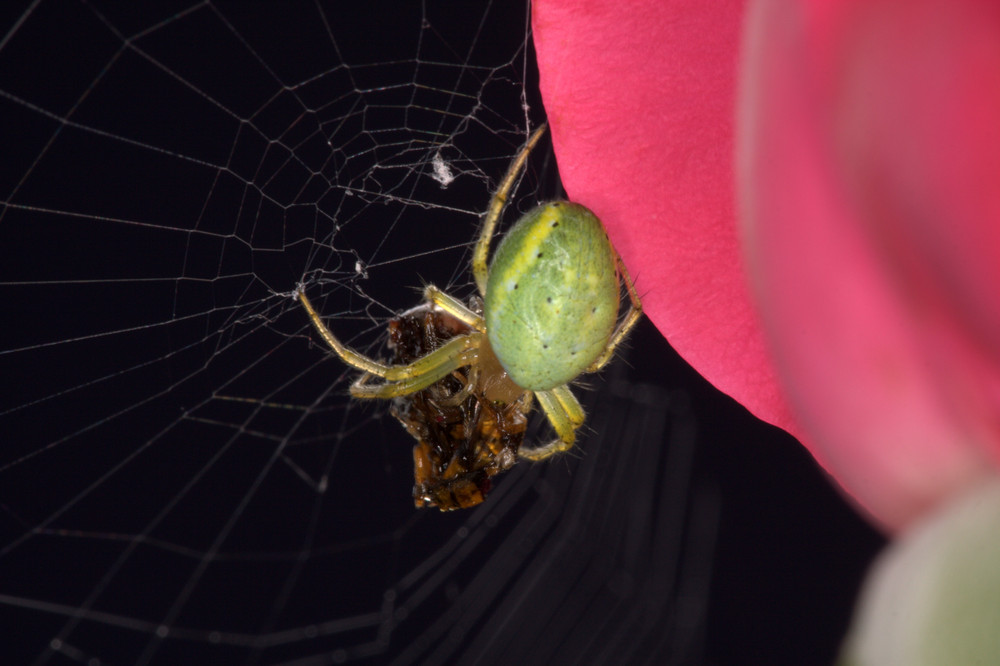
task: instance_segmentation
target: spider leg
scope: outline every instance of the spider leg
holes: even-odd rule
[[[458,300],[433,285],[426,285],[423,298],[448,314],[481,332],[485,332],[485,323],[482,317],[471,310]]]
[[[547,128],[547,123],[543,123],[534,132],[511,164],[498,189],[491,200],[479,238],[474,251],[472,265],[474,277],[481,296],[485,298],[488,272],[488,256],[490,243],[512,187],[525,164],[528,156]]]
[[[575,444],[575,432],[583,423],[585,419],[585,414],[582,407],[567,385],[563,385],[550,390],[536,392],[535,394],[542,409],[558,435],[556,439],[540,447],[529,449],[521,448],[518,455],[529,460],[538,461],[568,450]]]
[[[351,395],[360,398],[390,398],[410,394],[427,387],[459,368],[473,364],[477,360],[483,335],[479,331],[457,336],[437,349],[409,364],[403,365],[389,365],[378,362],[343,345],[326,327],[304,293],[300,291],[298,296],[317,332],[342,361],[365,372],[350,388]],[[386,379],[385,383],[379,384],[368,383],[371,375]]]
[[[575,429],[579,428],[585,422],[586,418],[585,412],[577,399],[567,385],[560,385],[548,391],[554,395]]]
[[[591,373],[599,371],[610,361],[617,347],[627,336],[642,315],[642,306],[633,282],[619,254],[615,251],[616,261],[622,276],[625,282],[627,291],[631,302],[631,306],[627,314],[611,337],[604,351],[584,372]]]
[[[350,388],[350,393],[353,397],[369,399],[385,399],[408,395],[424,389],[462,367],[472,365],[477,361],[482,333],[470,333],[453,339],[438,349],[407,365],[383,365],[386,382],[378,384],[368,383],[372,376],[384,376],[377,373],[365,372]]]

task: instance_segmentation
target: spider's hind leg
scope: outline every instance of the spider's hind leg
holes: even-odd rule
[[[592,373],[600,371],[612,358],[617,348],[625,339],[632,329],[637,323],[643,312],[642,305],[631,277],[621,257],[616,250],[614,252],[617,266],[621,276],[624,281],[630,301],[631,307],[614,332],[602,354],[583,372]]]
[[[562,385],[550,390],[535,392],[537,399],[558,437],[547,444],[536,448],[526,448],[522,447],[519,451],[519,456],[528,460],[537,461],[543,460],[555,454],[567,451],[575,445],[575,433],[585,420],[585,414],[582,407],[574,395],[566,385]]]

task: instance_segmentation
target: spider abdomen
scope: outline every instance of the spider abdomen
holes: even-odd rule
[[[504,237],[497,249],[489,271],[484,307],[487,334],[495,354],[514,382],[526,389],[537,391],[548,390],[573,380],[597,359],[607,347],[617,321],[620,293],[614,252],[599,218],[583,206],[565,200],[540,205],[524,215]]]

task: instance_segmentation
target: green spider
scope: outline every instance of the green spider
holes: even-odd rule
[[[585,207],[565,200],[541,204],[521,217],[502,240],[488,268],[489,246],[513,185],[546,128],[545,123],[536,130],[512,162],[490,205],[472,257],[472,272],[484,305],[482,316],[431,284],[424,289],[424,301],[470,326],[471,332],[449,339],[444,345],[407,365],[386,365],[342,345],[324,324],[301,288],[297,294],[317,332],[343,362],[364,372],[349,390],[355,398],[395,398],[421,391],[463,367],[472,366],[468,381],[477,383],[470,389],[490,400],[510,404],[529,395],[523,404],[530,406],[533,393],[558,437],[544,446],[520,450],[519,456],[538,461],[573,447],[576,431],[585,421],[585,412],[567,385],[582,374],[602,370],[643,312],[632,280],[598,218]],[[623,277],[632,307],[619,323],[620,291],[619,274]]]

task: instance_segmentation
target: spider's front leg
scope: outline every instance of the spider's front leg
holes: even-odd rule
[[[354,398],[387,399],[411,394],[428,387],[460,368],[476,364],[479,354],[479,348],[484,334],[474,332],[453,338],[437,349],[409,364],[403,365],[389,365],[379,364],[382,370],[375,372],[368,371],[351,386],[350,393]],[[386,379],[385,383],[375,384],[368,381],[373,375]]]
[[[491,200],[473,255],[472,266],[474,276],[480,295],[485,298],[488,272],[488,257],[490,243],[510,192],[517,177],[523,168],[531,151],[536,145],[547,128],[547,123],[543,123],[534,132],[511,164],[498,189]]]
[[[481,316],[467,307],[460,301],[433,285],[427,285],[424,290],[424,296],[425,300],[468,326],[481,332],[485,332],[485,323]]]
[[[300,291],[298,296],[317,332],[341,360],[366,373],[350,387],[351,395],[358,398],[379,398],[386,399],[410,394],[428,387],[459,368],[473,364],[477,361],[483,334],[477,331],[455,337],[434,351],[406,365],[389,365],[378,362],[351,349],[339,341],[325,325],[304,293]],[[373,384],[368,381],[373,375],[386,380],[381,384]]]

